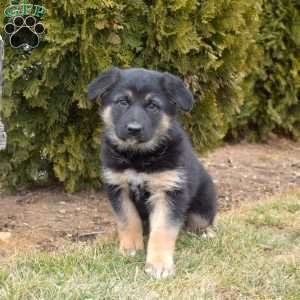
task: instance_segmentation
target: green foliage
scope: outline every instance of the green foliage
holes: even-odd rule
[[[262,23],[260,33],[258,37],[258,43],[261,49],[261,53],[258,66],[256,70],[248,80],[246,89],[248,94],[241,109],[241,113],[232,120],[232,128],[231,135],[238,136],[245,136],[251,140],[266,140],[273,133],[281,133],[296,138],[300,138],[300,51],[300,2],[293,0],[264,0],[263,7]]]
[[[200,1],[172,0],[163,1],[95,0],[84,1],[74,0],[59,0],[46,3],[47,13],[43,21],[47,30],[40,46],[29,53],[6,47],[4,99],[1,114],[8,133],[8,149],[0,153],[0,180],[2,185],[18,189],[39,184],[47,184],[59,180],[70,191],[89,186],[98,187],[100,183],[99,172],[99,138],[101,126],[96,107],[91,105],[86,98],[87,83],[101,71],[114,65],[121,67],[139,66],[173,72],[182,77],[191,88],[195,97],[195,104],[192,112],[182,115],[184,125],[192,134],[193,142],[198,150],[204,151],[217,145],[227,133],[233,115],[238,112],[249,89],[244,89],[245,83],[251,86],[251,81],[246,80],[255,69],[260,55],[260,50],[256,43],[258,29],[260,25],[261,1],[251,0],[204,0]],[[0,4],[0,10],[4,9],[7,4]]]
[[[134,59],[141,49],[142,41],[145,32],[144,15],[147,8],[142,1],[118,3],[120,1],[95,1],[75,1],[56,1],[47,4],[47,15],[43,21],[47,32],[41,45],[30,53],[25,53],[21,50],[12,49],[7,45],[4,71],[5,81],[2,114],[3,121],[5,122],[8,136],[8,146],[6,151],[0,153],[0,180],[3,186],[22,188],[39,184],[49,183],[58,180],[70,191],[86,186],[98,187],[100,182],[99,173],[99,149],[100,121],[95,108],[86,99],[86,84],[99,72],[113,65],[128,66],[135,64]]]
[[[168,69],[183,76],[192,89],[196,102],[192,112],[183,116],[185,126],[192,134],[193,141],[198,150],[202,151],[215,146],[222,140],[227,131],[229,121],[234,113],[238,110],[243,100],[243,92],[240,85],[245,75],[251,71],[252,66],[251,62],[256,50],[254,42],[259,24],[259,16],[260,8],[259,1],[208,1],[157,1],[155,5],[150,12],[150,22],[152,29],[148,34],[148,49],[151,49],[150,59],[146,64],[163,69]]]

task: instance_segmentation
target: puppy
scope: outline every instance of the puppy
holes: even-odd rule
[[[128,255],[134,255],[136,251],[144,249],[143,231],[149,223],[149,237],[145,271],[158,278],[165,277],[174,273],[175,269],[173,258],[176,239],[180,230],[184,226],[195,232],[205,232],[212,225],[216,212],[216,194],[212,180],[194,153],[188,137],[176,119],[176,107],[185,111],[192,109],[193,97],[191,93],[185,86],[182,80],[172,74],[137,68],[123,69],[114,68],[101,74],[88,85],[88,96],[91,101],[101,97],[102,107],[101,113],[104,124],[104,129],[101,146],[102,172],[109,200],[116,218],[121,252]]]

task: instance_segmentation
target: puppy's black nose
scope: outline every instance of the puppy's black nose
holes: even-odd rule
[[[141,125],[136,122],[131,122],[133,123],[129,123],[127,127],[128,132],[129,134],[134,136],[139,134],[140,133],[142,129]]]

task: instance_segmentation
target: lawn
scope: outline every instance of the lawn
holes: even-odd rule
[[[206,299],[277,299],[300,299],[300,192],[295,192],[262,201],[225,213],[219,214],[216,224],[217,238],[210,240],[204,240],[194,235],[182,234],[178,240],[176,256],[177,274],[173,277],[162,280],[155,280],[149,277],[143,272],[144,254],[128,258],[118,255],[117,242],[107,242],[97,245],[77,244],[54,253],[42,253],[20,254],[2,261],[0,272],[0,300],[21,299],[132,299]]]

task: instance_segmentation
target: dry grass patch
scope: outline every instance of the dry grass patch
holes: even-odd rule
[[[97,247],[83,244],[67,248],[54,254],[41,253],[29,254],[21,254],[1,264],[0,277],[0,299],[6,300],[21,299],[165,299],[252,299],[300,299],[300,192],[295,192],[257,204],[251,208],[226,215],[220,215],[217,221],[217,238],[210,240],[204,240],[194,235],[182,234],[177,244],[176,260],[177,272],[174,277],[163,280],[155,280],[147,276],[143,271],[145,256],[141,254],[133,258],[125,258],[118,255],[116,243],[108,242]]]

